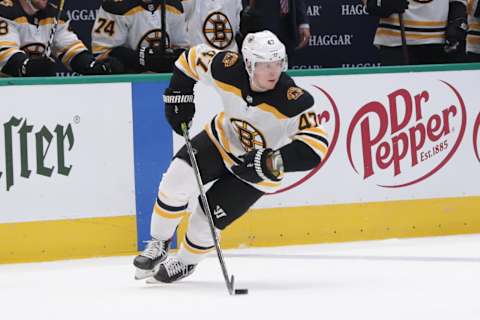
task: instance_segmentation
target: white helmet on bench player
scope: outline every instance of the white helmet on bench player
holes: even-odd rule
[[[256,62],[275,62],[280,61],[283,63],[282,70],[287,71],[288,64],[285,46],[283,44],[272,32],[266,30],[264,31],[247,34],[242,45],[242,53],[246,68],[247,71],[250,77],[253,77]]]

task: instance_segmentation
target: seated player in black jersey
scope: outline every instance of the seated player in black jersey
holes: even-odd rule
[[[165,114],[175,133],[182,134],[181,123],[190,124],[195,112],[193,89],[196,82],[202,82],[212,85],[221,98],[223,108],[192,141],[204,185],[213,182],[206,193],[216,229],[220,232],[248,211],[251,206],[267,192],[272,192],[281,188],[284,175],[290,172],[313,170],[324,158],[328,150],[327,133],[319,125],[317,116],[320,112],[311,95],[299,86],[285,73],[287,64],[285,48],[275,35],[267,30],[247,35],[242,48],[242,55],[229,51],[216,51],[205,45],[198,45],[183,53],[176,62],[170,85],[164,92]],[[204,210],[200,201],[191,199],[197,192],[196,180],[185,146],[178,151],[161,181],[151,220],[151,240],[144,251],[135,258],[136,279],[151,277],[148,282],[172,282],[183,278],[192,273],[196,265],[215,247]],[[194,208],[189,218],[189,226],[177,255],[168,257],[169,242],[186,211],[191,200]]]

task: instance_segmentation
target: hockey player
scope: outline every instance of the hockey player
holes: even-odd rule
[[[221,97],[224,111],[216,115],[192,141],[204,185],[213,182],[207,193],[215,227],[220,232],[245,213],[264,194],[281,188],[284,173],[310,170],[317,166],[327,153],[328,147],[327,135],[318,122],[319,111],[310,94],[300,87],[284,72],[287,65],[285,47],[270,30],[248,34],[243,43],[242,56],[234,52],[213,50],[205,45],[196,46],[181,55],[176,63],[169,87],[164,91],[165,116],[175,132],[181,134],[181,123],[191,123],[195,111],[193,89],[197,81],[212,85]],[[166,259],[170,240],[186,211],[189,200],[197,191],[196,180],[185,146],[175,156],[160,184],[158,195],[151,218],[151,240],[144,251],[133,261],[137,269],[136,278],[141,279],[152,275],[156,271],[153,278],[147,281],[173,282],[189,275],[205,255],[215,247],[202,204],[195,200],[196,207],[190,216],[188,229],[177,255]]]
[[[128,73],[154,72],[170,72],[177,57],[188,45],[185,28],[185,18],[183,6],[180,0],[165,0],[165,19],[164,23],[166,32],[162,35],[162,0],[103,0],[95,21],[92,31],[92,51],[100,61],[108,57],[116,59],[123,65]]]
[[[55,76],[55,63],[54,58],[46,55],[46,51],[52,30],[58,14],[58,9],[46,0],[2,0],[0,4],[0,74],[4,76]],[[96,62],[93,56],[70,28],[66,16],[62,15],[59,20],[52,44],[51,51],[66,67],[78,73],[87,75],[98,74],[108,74],[117,72],[117,66],[109,61]]]
[[[466,0],[363,0],[367,7],[367,11],[372,15],[380,17],[379,23],[374,40],[374,44],[379,47],[380,60],[383,65],[404,65],[405,59],[402,48],[401,28],[399,14],[403,14],[404,19],[406,40],[410,64],[432,64],[449,62],[447,53],[452,56],[458,52],[466,36]]]
[[[468,28],[466,49],[469,62],[480,62],[480,0],[470,0],[468,4]]]
[[[214,1],[196,0],[183,0],[187,19],[187,31],[190,47],[203,43],[215,49],[222,50],[227,50],[238,51],[237,45],[235,40],[235,36],[239,30],[239,25],[240,13],[242,9],[242,4],[241,0],[218,0]]]

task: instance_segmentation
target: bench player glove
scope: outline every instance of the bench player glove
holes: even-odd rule
[[[182,51],[177,50],[169,49],[162,50],[161,48],[141,47],[138,50],[138,62],[143,71],[149,71],[159,73],[166,72],[170,72],[173,70],[173,66],[176,60]]]
[[[253,150],[241,156],[243,163],[232,166],[232,171],[239,177],[244,180],[254,183],[258,183],[265,180],[279,182],[283,177],[283,162],[279,151],[274,151],[269,148],[264,149],[259,149]]]
[[[165,115],[170,125],[175,132],[180,135],[183,135],[182,129],[181,127],[182,123],[186,123],[190,127],[195,112],[195,108],[194,99],[193,89],[177,89],[167,88],[164,93],[163,99],[165,106]]]
[[[24,60],[20,68],[19,72],[19,76],[24,77],[50,76],[55,76],[55,62],[52,58],[44,56],[33,56]]]
[[[449,8],[449,14],[447,28],[446,32],[445,49],[446,53],[451,53],[456,52],[460,44],[465,41],[467,33],[468,26],[467,21],[467,16],[466,7],[464,4],[457,2],[451,2]]]
[[[372,15],[377,16],[382,18],[386,18],[395,13],[404,13],[408,8],[409,4],[409,0],[367,0],[367,12]]]
[[[124,73],[124,68],[122,64],[118,60],[114,58],[108,58],[101,61],[92,61],[82,74],[87,75],[104,75],[119,74]]]

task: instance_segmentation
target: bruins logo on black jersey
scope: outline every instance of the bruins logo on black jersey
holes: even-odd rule
[[[222,62],[226,68],[230,67],[234,65],[235,65],[238,60],[239,57],[237,53],[231,52],[227,52],[229,53],[226,53],[222,61]]]
[[[233,29],[231,24],[226,15],[221,12],[212,12],[206,19],[203,26],[203,33],[205,38],[210,45],[215,48],[221,50],[227,48],[232,42],[234,37],[233,33]]]
[[[296,100],[305,93],[303,91],[301,88],[295,87],[289,87],[287,91],[287,99],[290,100]]]
[[[231,121],[234,128],[246,153],[255,149],[262,149],[266,147],[266,143],[264,138],[262,134],[257,129],[247,122],[242,120],[232,118]]]
[[[23,51],[29,56],[41,56],[44,54],[46,46],[42,43],[31,43],[19,48]]]
[[[140,40],[137,46],[137,48],[144,47],[157,48],[161,48],[162,46],[162,30],[160,29],[152,29],[147,32]],[[165,36],[166,38],[166,47],[170,49],[170,38],[167,32]]]

